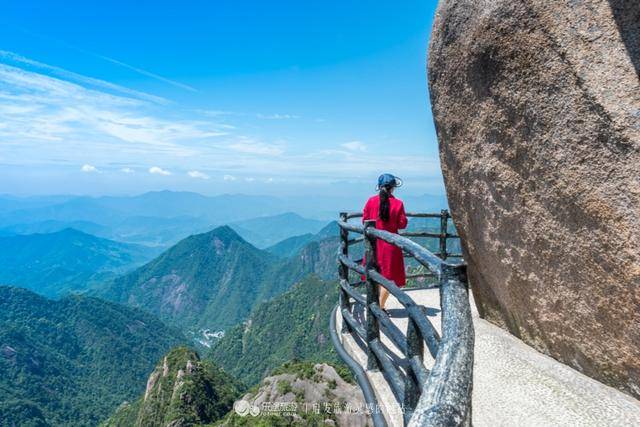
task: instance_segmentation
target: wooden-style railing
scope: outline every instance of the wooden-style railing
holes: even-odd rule
[[[445,210],[438,214],[406,214],[410,218],[440,218],[440,232],[420,231],[393,233],[375,228],[375,221],[366,221],[362,224],[350,223],[349,219],[362,217],[357,213],[341,213],[339,222],[341,242],[339,260],[340,295],[339,310],[343,320],[342,333],[348,333],[363,344],[367,352],[367,370],[381,370],[403,411],[405,425],[413,426],[434,425],[470,425],[474,333],[468,295],[465,263],[446,263],[447,258],[461,256],[447,252],[447,240],[459,237],[448,232],[449,212]],[[428,319],[422,306],[417,305],[410,296],[393,282],[380,274],[376,265],[376,239],[381,239],[402,249],[406,257],[411,257],[427,269],[426,275],[436,276],[440,293],[442,337]],[[404,334],[379,306],[379,286],[384,287],[404,307],[408,317],[407,329]],[[435,255],[408,237],[439,238],[439,252]],[[349,247],[363,241],[365,263],[349,258]],[[435,361],[431,370],[427,369],[422,361],[425,346]],[[381,341],[382,332],[402,354],[401,359]],[[364,277],[365,294],[357,290],[363,283],[361,279],[349,282],[350,270]],[[364,310],[364,318],[355,314],[356,306]],[[360,238],[350,239],[350,233],[360,234]]]

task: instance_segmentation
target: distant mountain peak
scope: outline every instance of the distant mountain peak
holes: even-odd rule
[[[236,242],[248,245],[251,245],[244,239],[234,230],[230,226],[226,225],[222,225],[204,234],[212,238],[220,239],[219,240],[226,245],[227,245],[233,242]]]
[[[185,329],[202,328],[223,329],[241,320],[257,302],[269,298],[291,285],[289,280],[270,280],[269,274],[275,274],[275,256],[256,248],[247,242],[228,226],[220,226],[208,232],[187,237],[147,264],[116,279],[97,293],[107,298],[137,306],[141,306],[180,327]]]
[[[287,218],[305,219],[307,218],[304,218],[300,215],[294,212],[285,212],[283,213],[278,215],[274,215],[274,217]]]
[[[172,253],[176,250],[182,250],[185,246],[189,246],[193,252],[202,252],[210,249],[210,243],[212,242],[217,249],[221,249],[228,248],[231,244],[235,243],[255,249],[252,245],[245,240],[235,231],[230,227],[226,225],[221,225],[207,232],[192,235],[185,238],[172,247],[167,250],[164,254]]]
[[[50,234],[70,235],[84,236],[92,238],[99,239],[99,238],[72,227],[66,227],[56,232]]]
[[[143,193],[141,195],[150,194],[188,194],[202,196],[200,193],[198,193],[187,191],[177,191],[166,189],[162,190],[150,191]]]

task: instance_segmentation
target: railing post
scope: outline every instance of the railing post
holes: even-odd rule
[[[365,278],[367,283],[366,304],[367,302],[366,313],[366,318],[367,324],[366,328],[367,342],[367,354],[368,358],[367,367],[368,370],[380,370],[380,364],[375,354],[371,348],[370,343],[375,340],[380,338],[379,325],[378,319],[376,318],[371,309],[372,304],[379,304],[379,286],[369,275],[370,270],[377,270],[376,238],[368,235],[368,229],[375,226],[375,220],[368,220],[364,222],[364,239],[366,266],[365,267]]]
[[[340,234],[341,254],[348,257],[349,247],[348,241],[349,233],[347,229],[340,228]],[[346,291],[340,286],[340,308],[343,309],[351,310],[350,298]],[[339,279],[342,280],[349,281],[349,271],[347,266],[340,262],[339,263]],[[343,333],[351,333],[351,328],[347,322],[343,320],[341,331]],[[340,212],[340,219],[345,222],[349,219],[346,212]]]
[[[409,316],[408,321],[406,339],[407,337],[407,360],[410,362],[405,379],[405,389],[403,408],[403,414],[406,426],[409,421],[418,402],[420,395],[419,381],[418,377],[411,367],[416,365],[411,363],[412,359],[417,358],[419,361],[419,365],[423,365],[424,341],[414,320]]]
[[[447,252],[447,234],[449,213],[448,210],[441,210],[440,221],[440,228],[439,247],[439,251],[441,259],[446,260],[448,255]]]

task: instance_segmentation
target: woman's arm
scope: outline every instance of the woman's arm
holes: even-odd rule
[[[370,198],[366,203],[363,209],[362,223],[364,224],[364,221],[370,219],[369,213],[370,209]]]
[[[404,229],[406,228],[408,224],[408,220],[405,212],[404,205],[401,203],[400,207],[398,223],[398,228],[400,229]]]

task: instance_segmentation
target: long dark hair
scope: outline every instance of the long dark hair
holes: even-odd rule
[[[388,185],[380,186],[379,195],[380,202],[379,205],[379,211],[378,215],[380,220],[385,221],[385,222],[389,220],[390,212],[390,208],[389,197],[391,193],[392,186]]]

